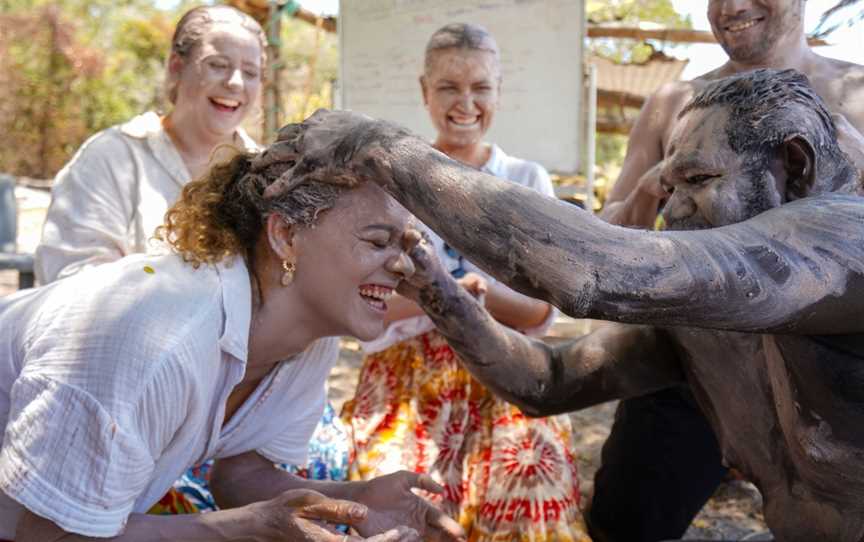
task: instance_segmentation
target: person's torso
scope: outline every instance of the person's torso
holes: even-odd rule
[[[864,534],[864,434],[861,428],[864,423],[864,336],[815,337],[795,335],[763,335],[680,328],[671,331],[681,347],[684,369],[698,402],[714,428],[726,462],[744,472],[763,492],[766,518],[778,539],[786,541],[827,540],[858,542]]]

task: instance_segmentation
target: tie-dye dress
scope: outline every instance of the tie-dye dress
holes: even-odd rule
[[[352,480],[365,480],[401,469],[428,473],[445,487],[445,494],[436,501],[467,530],[469,541],[589,541],[581,515],[576,460],[572,452],[572,429],[568,415],[529,420],[517,408],[494,396],[461,366],[457,356],[425,315],[394,322],[380,339],[365,345],[366,352],[355,396],[343,407],[342,418],[352,436],[354,452],[349,469]],[[552,189],[547,173],[538,165],[509,157],[496,147],[484,170],[551,195]],[[479,273],[493,281],[434,234],[427,231],[440,259],[457,279],[469,271]],[[542,333],[550,322],[534,332]]]

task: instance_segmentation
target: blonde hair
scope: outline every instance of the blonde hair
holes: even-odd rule
[[[170,56],[176,55],[185,61],[189,58],[196,47],[200,45],[204,37],[213,25],[217,23],[225,23],[238,24],[253,34],[258,39],[262,54],[262,66],[266,64],[267,38],[260,24],[249,15],[230,6],[221,5],[199,6],[191,9],[185,13],[177,23],[171,42],[171,49],[166,69],[165,86],[165,93],[171,105],[176,103],[178,82],[177,77],[173,76],[170,69]]]
[[[289,224],[304,227],[312,227],[322,212],[333,207],[341,194],[350,187],[338,184],[310,180],[269,198],[264,197],[264,190],[294,165],[291,161],[272,163],[258,169],[253,166],[253,160],[258,154],[234,151],[228,159],[213,166],[204,177],[186,184],[179,199],[166,214],[164,224],[157,229],[156,238],[167,242],[179,254],[196,268],[203,264],[213,264],[236,255],[244,257],[250,266],[253,262],[254,248],[270,214],[276,213]]]

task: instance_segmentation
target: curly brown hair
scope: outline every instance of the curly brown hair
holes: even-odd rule
[[[295,164],[291,161],[272,163],[258,169],[253,166],[256,153],[239,152],[235,148],[227,160],[217,163],[201,178],[186,184],[180,198],[166,213],[164,223],[156,232],[156,238],[165,241],[179,254],[196,268],[203,264],[213,264],[236,255],[243,256],[251,264],[254,248],[269,215],[276,212],[289,224],[304,227],[313,226],[321,212],[333,207],[341,194],[350,187],[344,185],[315,181],[305,182],[272,198],[264,198],[265,189],[284,174]]]

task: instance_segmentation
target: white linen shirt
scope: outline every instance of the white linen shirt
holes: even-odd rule
[[[159,116],[153,112],[147,112],[124,123],[99,132],[87,140],[56,176],[52,190],[52,198],[35,258],[35,274],[41,285],[71,275],[85,267],[116,260],[129,254],[162,251],[161,245],[150,240],[157,227],[162,224],[166,211],[178,198],[183,187],[190,179],[190,174],[178,151],[163,127]],[[236,139],[243,150],[254,151],[259,147],[242,129],[238,129]]]
[[[506,155],[498,146],[493,144],[489,158],[481,169],[485,173],[517,183],[547,196],[554,197],[554,189],[547,171],[539,164]],[[422,315],[407,318],[392,322],[380,336],[372,341],[360,343],[365,353],[373,353],[382,351],[398,343],[434,329],[434,324],[428,316]],[[460,263],[458,259],[447,253],[444,241],[427,226],[418,221],[418,229],[426,233],[438,258],[446,269],[454,271]],[[559,311],[552,306],[546,318],[540,325],[533,328],[518,330],[530,336],[542,336],[553,324]],[[479,274],[492,284],[497,281],[463,256],[461,264],[465,271]]]
[[[248,271],[240,257],[232,265],[202,266],[196,271],[175,254],[160,255],[134,255],[112,263],[93,267],[50,285],[0,298],[0,423],[4,429],[0,457],[0,539],[13,539],[22,506],[54,522],[67,531],[93,537],[113,537],[122,531],[129,513],[144,513],[163,496],[186,468],[212,458],[230,457],[254,449],[273,463],[304,463],[309,439],[324,410],[326,378],[338,356],[338,338],[322,338],[272,371],[223,428],[226,399],[245,373],[251,314],[251,289]]]

